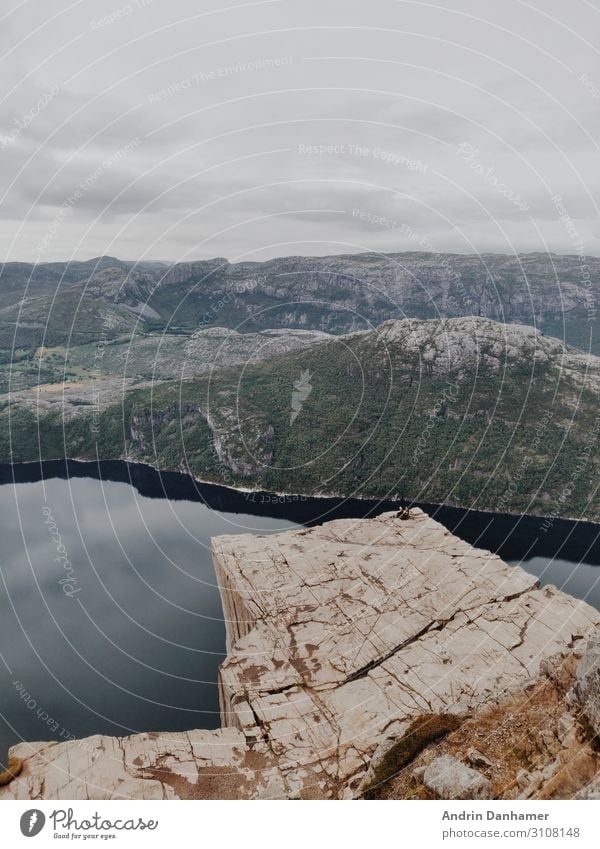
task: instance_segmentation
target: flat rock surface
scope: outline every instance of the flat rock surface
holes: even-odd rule
[[[542,660],[577,645],[600,620],[596,610],[551,587],[539,588],[536,577],[458,539],[418,509],[405,521],[390,512],[376,519],[333,521],[317,527],[268,536],[244,535],[219,537],[213,540],[214,561],[222,595],[228,635],[228,656],[220,671],[222,731],[192,731],[182,734],[142,734],[120,740],[103,737],[57,744],[22,744],[11,751],[26,760],[21,776],[0,791],[0,798],[145,798],[350,797],[357,787],[381,738],[404,731],[413,717],[427,712],[466,712],[492,703],[536,678]]]
[[[267,537],[250,536],[219,537],[213,541],[214,556],[221,585],[230,638],[229,655],[221,670],[223,722],[240,728],[248,739],[263,741],[274,754],[282,771],[304,786],[323,793],[360,781],[378,738],[392,728],[401,733],[414,715],[438,711],[463,712],[488,702],[536,677],[541,660],[583,637],[600,618],[594,609],[551,587],[540,589],[536,577],[460,540],[420,510],[413,510],[411,519],[403,520],[390,513],[371,520],[337,520],[316,528]]]

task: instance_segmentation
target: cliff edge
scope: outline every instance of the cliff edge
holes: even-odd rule
[[[600,613],[553,587],[540,588],[536,577],[460,540],[416,508],[406,518],[389,512],[375,519],[336,520],[317,527],[268,536],[252,535],[224,536],[213,539],[213,553],[227,627],[227,658],[218,675],[223,728],[213,731],[137,734],[122,739],[100,736],[60,743],[21,743],[9,753],[24,762],[21,774],[0,790],[0,799],[153,798],[347,798],[374,794],[373,787],[383,787],[394,796],[445,797],[532,797],[542,792],[561,770],[569,769],[570,781],[551,792],[567,795],[590,793],[600,768],[593,738],[600,730],[597,641]],[[530,709],[541,703],[538,739],[556,738],[540,752],[526,752],[518,763],[505,764],[501,786],[490,778],[502,753],[502,736],[494,736],[516,710]],[[482,754],[480,745],[493,739],[497,748]],[[434,766],[439,750],[447,760]]]

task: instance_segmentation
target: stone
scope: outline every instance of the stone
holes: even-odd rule
[[[138,734],[123,738],[115,738],[98,735],[81,740],[59,743],[20,743],[11,750],[23,759],[24,767],[20,776],[3,789],[2,798],[13,799],[38,798],[43,787],[43,798],[58,799],[148,799],[193,798],[198,794],[203,798],[247,798],[267,795],[281,798],[285,793],[283,779],[270,758],[257,756],[251,761],[243,734],[233,728],[227,728],[214,731],[194,731],[178,733]]]
[[[517,798],[520,799],[529,799],[540,788],[543,780],[543,776],[541,770],[536,770],[528,773],[528,780],[521,793]]]
[[[492,797],[492,786],[490,781],[479,772],[467,766],[457,759],[448,755],[444,755],[433,760],[426,768],[422,779],[425,786],[439,798],[444,799],[487,799]]]
[[[553,728],[548,728],[540,730],[538,737],[539,741],[543,745],[550,756],[555,757],[562,748],[562,745],[556,734],[557,729]]]
[[[574,797],[575,799],[594,800],[600,799],[600,775],[597,775],[594,779],[576,793]]]
[[[576,681],[574,687],[574,692],[586,717],[595,733],[600,735],[600,628],[596,628],[589,636],[585,650],[578,665],[576,673]]]
[[[467,751],[467,759],[472,766],[476,767],[485,768],[489,768],[493,766],[492,762],[484,755],[475,748],[472,748]]]
[[[389,512],[373,519],[345,519],[274,535],[239,535],[214,538],[213,555],[227,626],[227,656],[218,674],[222,729],[164,734],[139,734],[124,738],[97,736],[76,742],[19,744],[10,753],[23,760],[23,772],[0,791],[0,799],[161,798],[349,798],[362,780],[376,751],[381,756],[389,742],[421,714],[476,712],[497,703],[502,694],[518,693],[537,679],[540,662],[581,643],[600,622],[599,612],[552,587],[540,588],[536,577],[460,540],[417,508],[404,520]],[[479,775],[475,792],[484,792],[487,779],[460,763],[459,776]]]
[[[365,788],[369,787],[375,778],[378,770],[387,754],[390,750],[398,741],[401,736],[404,729],[400,727],[394,732],[388,732],[378,744],[371,758],[367,771],[364,775],[358,787],[356,794],[356,798],[361,798]]]
[[[548,765],[542,772],[543,778],[541,787],[535,795],[535,799],[564,799],[577,798],[577,793],[592,781],[598,772],[598,761],[596,753],[586,746],[582,746],[576,743],[570,751],[568,758],[566,750],[553,764]]]
[[[572,714],[565,712],[559,718],[557,723],[556,734],[558,739],[563,746],[566,747],[573,745],[577,739],[577,724],[575,719]]]

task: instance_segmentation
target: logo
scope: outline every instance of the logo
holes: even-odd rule
[[[33,837],[39,834],[42,830],[45,824],[45,815],[40,809],[30,809],[23,813],[20,820],[20,828],[23,835],[27,837]]]
[[[312,391],[311,376],[309,369],[302,372],[298,380],[295,381],[293,385],[290,420],[290,426],[292,425],[302,409],[303,405]]]

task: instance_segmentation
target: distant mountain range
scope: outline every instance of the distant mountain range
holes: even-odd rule
[[[230,263],[224,259],[175,264],[124,262],[107,256],[85,262],[39,264],[5,263],[0,270],[0,356],[6,361],[10,350],[27,351],[44,344],[50,346],[79,345],[136,333],[163,332],[188,334],[200,328],[223,327],[246,333],[276,328],[313,330],[336,334],[372,328],[386,320],[408,318],[426,319],[477,316],[507,323],[528,324],[583,350],[600,354],[600,339],[593,331],[600,294],[600,259],[588,258],[583,266],[579,257],[550,254],[472,255],[419,253],[365,254],[322,257],[285,257],[262,262]]]

